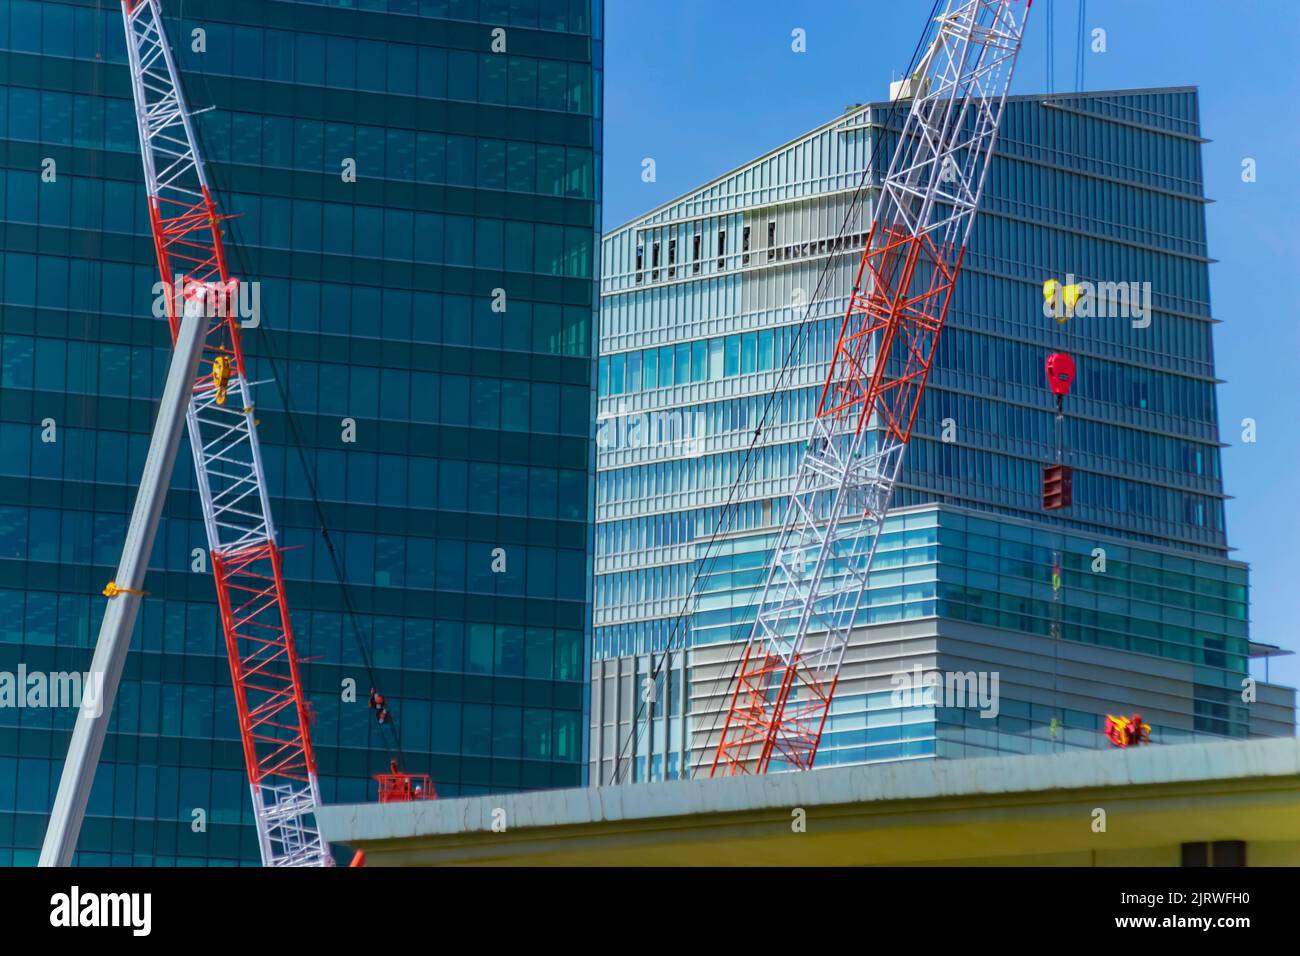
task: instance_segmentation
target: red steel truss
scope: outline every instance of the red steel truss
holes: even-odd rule
[[[851,633],[950,303],[983,185],[1031,0],[950,0],[917,71],[906,82],[911,104],[875,201],[873,219],[805,453],[795,480],[749,639],[729,697],[725,723],[716,744],[710,774],[766,773],[775,759],[784,769],[810,769],[816,758]]]
[[[123,18],[155,249],[174,341],[181,309],[203,308],[209,324],[187,420],[263,863],[268,866],[330,865],[329,850],[315,825],[314,810],[320,801],[315,764],[276,537],[258,444],[253,398],[241,346],[238,281],[230,275],[222,241],[222,219],[211,193],[174,59],[166,38],[158,0],[123,0]]]

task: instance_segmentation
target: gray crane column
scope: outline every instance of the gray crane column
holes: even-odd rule
[[[66,866],[71,863],[122,673],[141,597],[143,582],[179,445],[208,326],[202,294],[186,303],[114,583],[125,590],[108,600],[66,759],[38,863],[41,867]],[[95,683],[102,679],[102,689],[95,700]]]

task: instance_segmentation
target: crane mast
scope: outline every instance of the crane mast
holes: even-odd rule
[[[222,216],[214,202],[175,62],[164,31],[159,0],[121,0],[130,74],[157,263],[168,301],[167,316],[175,343],[183,301],[203,298],[208,326],[186,418],[232,680],[262,861],[265,866],[326,866],[332,860],[313,818],[320,796],[299,668],[285,595],[282,565],[258,443],[253,398],[241,345],[238,282],[229,272],[222,239]]]
[[[934,38],[901,95],[912,100],[875,203],[873,219],[805,452],[796,476],[750,635],[732,685],[725,721],[709,774],[766,773],[774,760],[791,770],[812,768],[841,667],[950,302],[979,201],[1032,0],[951,0],[929,30]]]

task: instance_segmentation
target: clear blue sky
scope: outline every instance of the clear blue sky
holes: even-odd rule
[[[1300,262],[1295,220],[1300,212],[1300,66],[1300,2],[1279,0],[1086,0],[1086,28],[1106,30],[1107,52],[1085,54],[1085,90],[1195,84],[1200,89],[1205,172],[1210,255],[1220,260],[1210,270],[1218,374],[1224,462],[1229,540],[1237,558],[1252,564],[1252,634],[1254,639],[1300,651],[1300,330],[1293,289]],[[929,0],[821,0],[800,4],[770,0],[660,0],[656,3],[606,0],[604,224],[612,228],[828,120],[849,104],[887,98],[889,79],[905,68],[931,5]],[[1047,89],[1046,5],[1054,0],[1036,0],[1012,93],[1038,93]],[[1055,91],[1074,90],[1078,0],[1055,0]],[[1300,657],[1275,659],[1270,675],[1274,681],[1300,685]],[[1259,423],[1256,444],[1242,444],[1240,421],[1249,416]],[[1241,182],[1242,158],[1257,160],[1257,182]],[[807,53],[791,52],[791,30],[806,30]],[[641,182],[642,158],[656,160],[657,182]]]

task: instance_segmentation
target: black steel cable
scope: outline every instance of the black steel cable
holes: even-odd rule
[[[1054,5],[1053,0],[1044,0],[1045,10],[1045,23],[1046,37],[1045,46],[1046,68],[1046,92],[1051,95],[1054,91],[1054,68],[1055,64],[1054,51]]]
[[[319,494],[313,470],[309,465],[296,419],[292,410],[271,336],[263,335],[259,340],[265,347],[274,382],[281,401],[284,416],[306,480],[319,530],[325,543],[354,640],[362,659],[371,691],[379,693],[372,656],[363,639],[358,614],[343,572],[342,564],[334,545]],[[387,728],[392,740],[392,751],[400,764],[404,761],[396,715],[384,698],[389,718],[379,726]],[[214,169],[206,160],[208,154],[199,122],[192,122],[197,144],[202,153],[201,160],[217,195],[222,194]],[[244,256],[241,242],[236,235],[236,218],[226,219],[230,226],[231,244],[242,276],[251,275]],[[215,102],[205,72],[198,71],[209,105]],[[179,65],[177,82],[193,117],[193,105],[185,90],[185,76],[180,75]]]
[[[1078,42],[1076,53],[1075,92],[1083,92],[1085,77],[1085,59],[1087,52],[1087,35],[1086,20],[1087,0],[1078,0],[1078,18],[1077,22]]]

